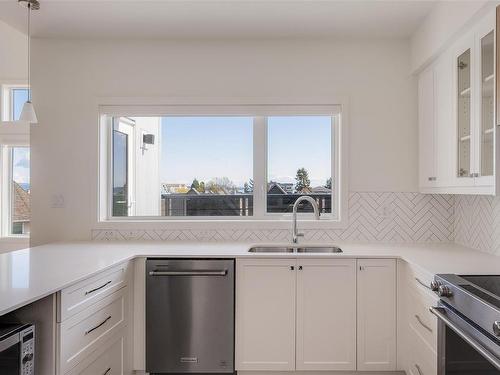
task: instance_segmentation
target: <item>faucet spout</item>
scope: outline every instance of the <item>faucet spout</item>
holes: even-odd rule
[[[292,215],[292,242],[296,244],[298,241],[298,237],[304,236],[304,234],[298,232],[297,223],[297,212],[300,202],[305,201],[309,202],[313,208],[315,219],[318,220],[320,219],[320,214],[318,205],[316,201],[312,197],[308,196],[300,196],[295,202],[293,206]]]

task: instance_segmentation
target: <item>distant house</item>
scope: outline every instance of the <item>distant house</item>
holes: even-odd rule
[[[26,234],[30,232],[30,212],[31,214],[30,205],[30,196],[29,192],[25,190],[17,183],[13,181],[14,196],[12,220],[12,234]]]
[[[185,193],[188,195],[200,195],[200,192],[194,188],[192,187]]]
[[[280,183],[272,182],[269,185],[268,190],[268,194],[277,194],[284,195],[288,194],[287,192]]]
[[[318,186],[311,189],[311,193],[316,194],[331,194],[332,190],[323,186]]]
[[[162,194],[186,193],[189,189],[189,188],[186,184],[180,183],[162,183],[161,186]]]

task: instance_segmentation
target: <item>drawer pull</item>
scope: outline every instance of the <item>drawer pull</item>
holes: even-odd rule
[[[85,292],[85,295],[87,295],[95,292],[105,287],[111,283],[112,282],[110,279],[109,281],[102,285],[98,287]]]
[[[425,283],[423,282],[418,278],[416,276],[415,279],[417,282],[418,283],[422,286],[430,290],[432,289]]]
[[[108,316],[106,319],[96,326],[86,331],[85,330],[85,335],[87,335],[97,329],[102,326],[106,323],[111,319],[111,316]]]
[[[423,322],[419,316],[419,315],[416,314],[415,317],[416,319],[422,327],[423,327],[431,333],[433,332],[432,328],[431,328]]]
[[[111,367],[109,367],[103,374],[103,375],[107,375],[111,370]]]
[[[415,367],[419,375],[423,375],[423,371],[422,373],[420,366],[417,364],[415,364]]]

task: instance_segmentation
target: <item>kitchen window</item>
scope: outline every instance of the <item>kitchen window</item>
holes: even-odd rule
[[[10,147],[6,150],[9,154],[10,184],[10,204],[9,227],[11,235],[28,235],[30,232],[30,216],[31,211],[30,196],[30,149],[27,147]]]
[[[101,107],[100,221],[147,220],[280,220],[290,216],[296,199],[302,195],[309,195],[319,204],[322,220],[339,221],[345,204],[345,192],[341,183],[341,121],[340,106],[277,107],[241,106],[234,107],[212,106],[167,107],[158,114],[158,109],[117,107]],[[297,209],[305,219],[312,219],[312,207],[306,202]]]
[[[19,120],[22,110],[23,106],[28,99],[29,95],[29,88],[24,85],[2,85],[2,121],[12,122]]]
[[[2,148],[2,163],[3,167],[2,180],[6,182],[2,184],[2,198],[1,202],[2,214],[2,237],[17,236],[29,236],[30,230],[31,207],[30,194],[31,189],[30,184],[30,151],[29,147],[23,146],[10,146],[4,145]]]

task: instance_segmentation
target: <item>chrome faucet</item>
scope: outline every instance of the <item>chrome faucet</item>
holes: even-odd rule
[[[297,223],[297,210],[300,202],[304,201],[308,201],[312,206],[314,211],[315,219],[319,221],[320,217],[319,208],[317,203],[314,199],[309,196],[300,196],[295,202],[293,206],[292,219],[292,241],[294,244],[298,243],[298,237],[303,237],[304,234],[298,232]]]

